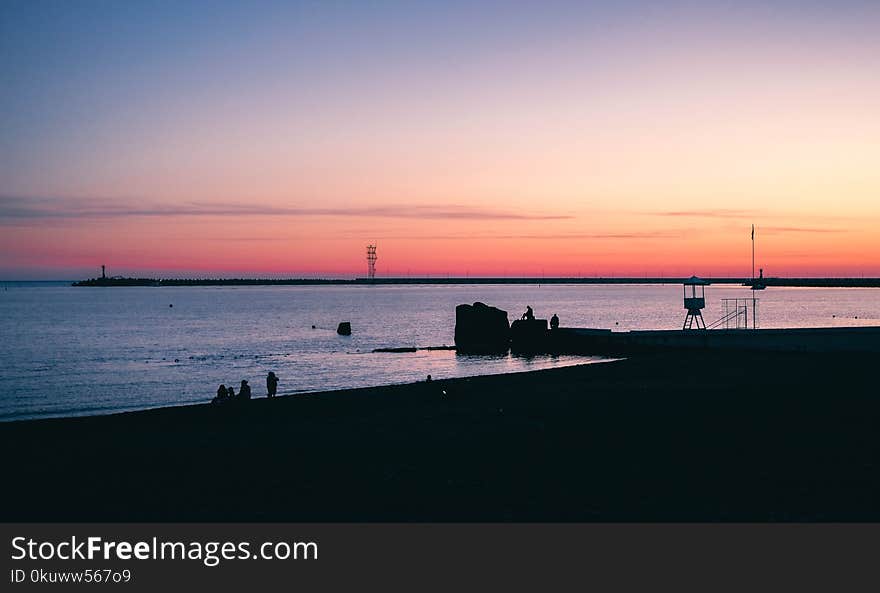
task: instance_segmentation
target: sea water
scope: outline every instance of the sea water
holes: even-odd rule
[[[513,321],[530,304],[538,317],[559,316],[563,327],[596,327],[617,330],[678,328],[684,320],[681,285],[439,285],[76,288],[66,283],[11,283],[0,283],[0,420],[95,414],[210,401],[220,383],[237,387],[242,379],[248,379],[256,396],[265,395],[265,375],[272,370],[280,377],[279,395],[423,380],[430,373],[435,379],[534,370],[603,360],[595,356],[467,356],[441,350],[406,353],[373,353],[375,348],[453,345],[455,305],[480,301],[505,309]],[[852,325],[880,325],[880,289],[771,288],[759,293],[759,327],[814,327]],[[751,298],[751,291],[741,287],[719,285],[707,287],[706,321],[722,316],[721,298]],[[352,336],[338,336],[335,330],[339,321],[351,321]]]

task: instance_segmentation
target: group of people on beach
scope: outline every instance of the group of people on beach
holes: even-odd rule
[[[215,398],[212,401],[213,405],[235,401],[243,401],[250,400],[252,396],[251,388],[247,380],[242,379],[238,394],[235,393],[234,386],[227,387],[223,384],[219,385]],[[271,370],[266,377],[267,394],[267,398],[274,398],[277,393],[278,377]]]

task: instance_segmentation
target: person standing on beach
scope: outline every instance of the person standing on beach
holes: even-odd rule
[[[277,392],[278,378],[274,372],[270,371],[267,376],[266,380],[267,390],[267,397],[272,398],[276,396]]]

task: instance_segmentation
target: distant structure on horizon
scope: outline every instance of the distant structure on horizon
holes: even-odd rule
[[[371,244],[367,246],[368,277],[370,281],[375,279],[375,266],[377,259],[376,248],[376,244]]]

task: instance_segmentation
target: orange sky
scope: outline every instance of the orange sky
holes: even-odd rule
[[[255,17],[245,35],[233,15],[194,18],[173,29],[158,15],[102,15],[108,32],[123,27],[130,35],[97,42],[75,23],[64,29],[30,14],[15,15],[25,33],[6,42],[12,91],[2,100],[6,158],[0,168],[0,278],[79,277],[107,264],[113,274],[364,276],[366,243],[379,242],[379,275],[749,275],[751,223],[758,226],[758,265],[769,275],[880,275],[880,51],[878,10],[858,3],[835,12],[814,6],[771,9],[747,5],[734,13],[707,9],[658,12],[646,4],[619,11],[610,7],[587,14],[469,12],[457,6],[431,19],[403,8],[365,20],[337,11]],[[54,47],[36,46],[51,33]]]

